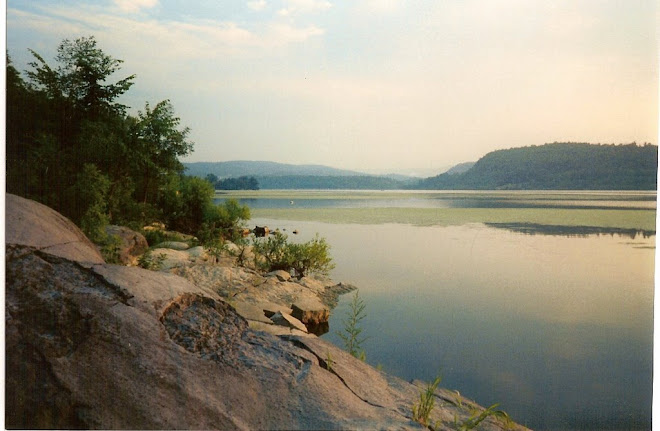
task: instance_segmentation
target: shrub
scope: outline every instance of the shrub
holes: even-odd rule
[[[334,268],[329,252],[329,246],[324,238],[319,238],[318,233],[313,240],[302,244],[289,244],[289,250],[292,269],[296,272],[297,276],[301,278],[305,276],[309,273],[313,273],[323,275],[328,275],[329,271]]]
[[[151,250],[146,251],[138,260],[138,265],[142,268],[156,271],[160,269],[165,259],[166,258],[164,254],[159,254],[154,256]]]
[[[116,264],[121,263],[120,256],[120,247],[122,244],[121,238],[117,235],[107,235],[106,239],[102,245],[101,249],[101,253],[103,257],[106,262],[112,264]]]
[[[290,271],[291,265],[290,255],[288,251],[289,245],[287,241],[287,236],[276,231],[273,235],[268,236],[265,240],[255,239],[253,245],[255,264],[256,267],[267,272],[277,270],[281,270]]]
[[[296,277],[301,278],[311,273],[323,275],[327,275],[334,265],[329,254],[329,246],[325,240],[317,235],[314,239],[302,244],[289,243],[286,235],[279,232],[275,232],[264,240],[255,239],[253,246],[255,254],[255,266],[265,271],[283,270],[289,272],[294,271]]]
[[[74,188],[75,199],[75,208],[72,209],[74,213],[74,219],[78,222],[81,229],[93,243],[102,244],[106,239],[107,235],[105,231],[105,226],[109,224],[109,218],[107,214],[107,208],[106,199],[110,183],[109,179],[93,164],[84,164],[82,171],[78,174]]]

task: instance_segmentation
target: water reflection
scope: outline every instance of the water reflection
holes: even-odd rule
[[[643,238],[647,239],[656,235],[656,231],[652,230],[632,229],[609,227],[575,226],[547,225],[528,223],[485,223],[487,226],[500,229],[505,229],[513,232],[531,235],[552,235],[570,237],[586,237],[592,235],[606,235],[627,237],[631,239]]]
[[[520,226],[510,225],[415,226],[400,224],[359,225],[265,219],[252,222],[301,232],[294,240],[306,241],[318,233],[329,241],[336,268],[331,275],[335,280],[355,284],[367,306],[363,329],[368,339],[364,345],[370,365],[382,364],[385,370],[406,379],[431,380],[442,367],[443,385],[487,405],[498,402],[514,419],[535,429],[649,429],[652,393],[653,301],[653,250],[642,248],[654,245],[653,232],[620,230],[554,230],[537,226],[522,226],[535,234],[521,235]],[[344,297],[331,315],[330,330],[323,337],[341,346],[343,341],[336,335],[349,308],[350,298]]]

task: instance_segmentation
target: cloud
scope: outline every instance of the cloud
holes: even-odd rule
[[[364,0],[358,4],[358,8],[365,12],[376,14],[390,14],[396,12],[403,4],[403,0]]]
[[[118,6],[121,11],[129,13],[134,13],[138,12],[143,9],[149,9],[154,7],[158,4],[158,0],[114,0],[115,5]]]
[[[286,0],[286,6],[277,13],[282,16],[287,16],[299,14],[315,13],[322,12],[331,8],[332,4],[328,1],[324,0]]]
[[[255,0],[253,1],[249,1],[247,4],[250,9],[258,12],[264,10],[267,6],[267,2],[264,0]]]
[[[209,19],[168,20],[162,21],[135,18],[120,14],[113,14],[106,9],[77,7],[55,6],[31,12],[15,9],[8,9],[7,23],[9,28],[25,28],[57,37],[63,28],[67,29],[66,38],[86,34],[93,34],[112,41],[123,49],[131,52],[143,50],[146,58],[163,56],[176,59],[208,58],[229,53],[238,53],[259,55],[262,50],[304,42],[308,39],[325,33],[322,29],[312,25],[300,27],[290,24],[271,22],[241,23]],[[167,51],[152,51],[151,46],[167,46]],[[132,4],[155,4],[155,0],[140,0]]]

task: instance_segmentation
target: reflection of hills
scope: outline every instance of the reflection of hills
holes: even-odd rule
[[[591,235],[617,235],[634,239],[638,236],[645,238],[655,236],[655,230],[630,229],[622,228],[604,227],[548,225],[529,223],[485,223],[487,226],[502,229],[506,229],[514,232],[532,235],[550,235],[574,237],[585,237]]]

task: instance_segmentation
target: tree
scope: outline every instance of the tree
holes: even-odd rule
[[[137,121],[133,125],[131,133],[131,147],[132,153],[131,162],[137,177],[141,176],[138,200],[144,202],[155,202],[158,198],[159,188],[167,175],[173,173],[183,173],[184,167],[177,157],[188,155],[193,149],[194,144],[188,140],[189,128],[185,127],[180,129],[180,119],[174,115],[174,110],[169,100],[165,100],[158,103],[152,110],[148,102],[146,103],[145,110],[138,113]]]
[[[204,178],[215,187],[215,186],[219,179],[217,176],[211,173],[210,173]]]
[[[30,50],[37,60],[29,64],[36,70],[28,73],[34,84],[42,88],[52,97],[62,97],[68,100],[79,113],[86,113],[93,118],[104,112],[124,113],[126,106],[115,103],[115,99],[130,89],[136,75],[131,75],[114,83],[106,84],[109,77],[120,69],[122,61],[111,57],[98,48],[94,36],[79,38],[73,41],[66,39],[59,45],[56,60],[60,65],[56,70],[52,70],[36,52]]]

